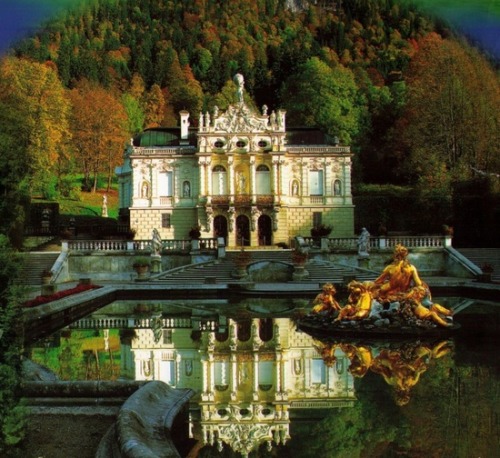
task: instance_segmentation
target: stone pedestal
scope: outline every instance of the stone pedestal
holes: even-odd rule
[[[294,266],[294,271],[292,275],[292,277],[294,281],[298,281],[303,280],[309,278],[309,273],[305,268],[304,266]]]
[[[236,268],[231,274],[232,277],[235,278],[240,279],[244,278],[248,276],[247,267],[245,266],[236,266]]]
[[[138,266],[133,269],[137,272],[138,276],[135,281],[146,281],[149,279],[150,273],[149,275],[150,267],[148,266]]]
[[[153,274],[160,273],[162,272],[161,257],[161,255],[151,255],[151,271]]]
[[[369,269],[370,261],[369,257],[367,256],[360,256],[362,257],[358,257],[358,267],[365,269]]]
[[[54,284],[43,284],[41,290],[41,295],[44,296],[50,296],[56,293],[56,285]]]

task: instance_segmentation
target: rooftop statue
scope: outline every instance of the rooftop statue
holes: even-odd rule
[[[234,81],[237,86],[237,94],[238,102],[241,104],[245,103],[244,102],[244,76],[238,73],[234,77]]]

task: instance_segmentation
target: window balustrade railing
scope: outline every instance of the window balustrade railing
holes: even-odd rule
[[[309,200],[311,204],[323,204],[324,202],[324,197],[322,196],[309,196]]]
[[[313,153],[317,154],[318,152],[327,154],[344,153],[350,153],[350,147],[346,146],[336,146],[314,147],[310,147],[292,146],[287,148],[287,152],[292,154],[303,153]]]

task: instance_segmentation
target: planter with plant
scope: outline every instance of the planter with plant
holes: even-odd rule
[[[329,236],[333,229],[333,227],[322,224],[319,225],[314,227],[310,229],[311,235],[311,237],[316,238],[326,237]]]
[[[482,274],[480,275],[479,280],[483,282],[491,282],[492,280],[492,274],[494,270],[493,266],[489,263],[484,263],[481,267]]]
[[[201,235],[201,232],[200,227],[192,227],[189,232],[189,238],[192,240],[196,240],[200,239]]]
[[[242,278],[247,276],[247,268],[250,263],[252,259],[251,254],[243,249],[241,249],[235,257],[234,262],[236,270],[232,275],[237,278]]]
[[[41,278],[42,284],[50,284],[51,280],[52,280],[53,272],[49,269],[44,269],[41,274]]]
[[[297,249],[292,252],[292,262],[294,266],[293,280],[302,280],[309,277],[309,272],[305,268],[308,258],[308,253],[303,251],[297,250]]]
[[[142,257],[138,257],[134,259],[132,266],[137,273],[138,275],[138,279],[143,279],[147,278],[147,274],[149,273],[151,262],[150,258],[143,256]]]

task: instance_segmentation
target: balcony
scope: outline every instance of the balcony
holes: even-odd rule
[[[213,196],[211,197],[211,201],[212,205],[224,206],[228,206],[230,201],[230,199],[228,195],[216,195],[218,196]]]
[[[252,199],[250,195],[236,195],[234,198],[234,205],[237,206],[241,207],[246,206],[251,206],[252,203]]]
[[[274,196],[272,195],[258,195],[256,198],[256,202],[258,206],[266,207],[271,206],[273,206],[274,202]]]

